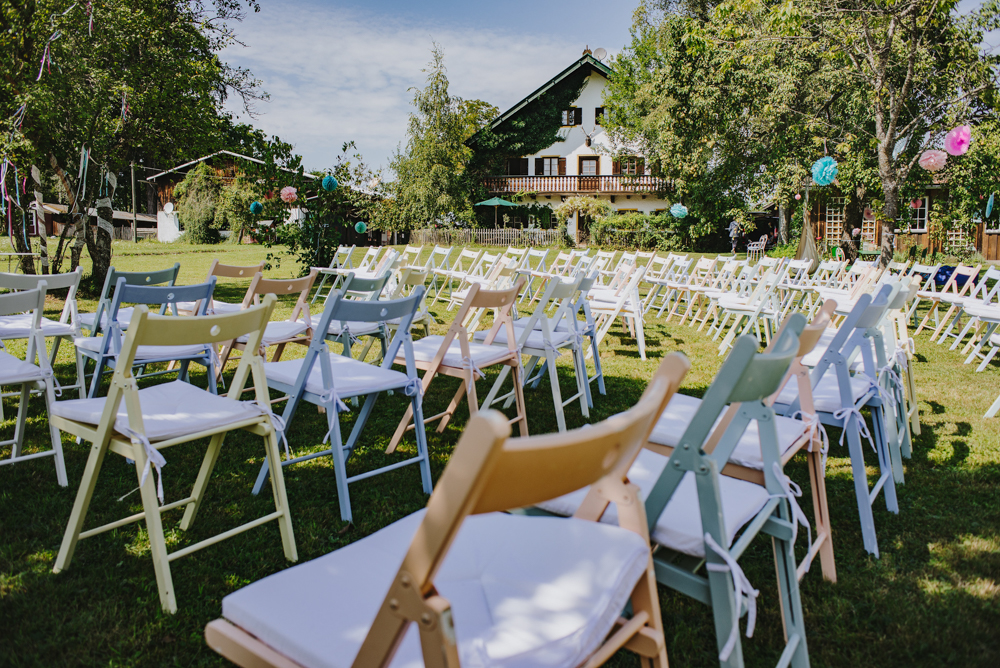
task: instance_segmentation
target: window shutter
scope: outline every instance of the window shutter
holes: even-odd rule
[[[536,176],[544,175],[544,167],[543,158],[535,158],[534,164],[535,164],[534,172]]]
[[[637,166],[636,175],[645,175],[645,166],[643,158],[637,158]]]
[[[576,108],[572,111],[574,111],[574,125],[582,125],[582,108]]]
[[[617,159],[612,160],[612,175],[621,175],[621,162]]]
[[[566,158],[560,157],[558,160],[558,174],[562,176],[562,175],[566,175]]]
[[[529,159],[526,157],[520,159],[519,170],[518,174],[525,176],[529,175]]]

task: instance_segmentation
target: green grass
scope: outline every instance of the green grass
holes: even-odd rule
[[[880,499],[874,508],[882,559],[871,558],[863,551],[848,457],[834,429],[827,478],[839,583],[823,582],[818,563],[801,583],[810,654],[814,666],[1000,666],[1000,419],[981,418],[1000,390],[1000,369],[995,365],[978,375],[959,356],[919,336],[916,365],[924,433],[915,439],[913,459],[906,462],[906,484],[898,488],[900,515],[889,514]],[[87,457],[87,447],[64,437],[70,488],[58,488],[51,459],[0,467],[0,666],[92,666],[227,665],[203,643],[203,625],[219,616],[223,596],[288,566],[273,522],[171,564],[180,612],[170,616],[161,611],[144,529],[135,524],[80,542],[70,569],[55,576],[51,570]],[[341,522],[330,460],[323,457],[285,470],[300,560],[313,559],[365,536],[425,504],[416,467],[409,467],[351,485],[355,525]],[[702,394],[721,364],[713,341],[691,329],[651,318],[646,326],[649,360],[639,360],[635,341],[615,327],[601,349],[609,394],[596,396],[590,422],[601,420],[634,404],[663,355],[682,350],[694,362],[682,391]],[[248,493],[262,461],[261,440],[240,432],[227,438],[207,499],[191,532],[178,531],[179,511],[164,514],[172,550],[270,511],[271,499]],[[266,251],[256,246],[190,246],[115,243],[115,267],[155,269],[181,262],[181,282],[202,281],[213,257],[234,265],[257,262]],[[660,588],[669,657],[673,666],[710,666],[716,663],[711,613],[704,605]],[[761,591],[756,634],[743,642],[748,666],[774,665],[782,644],[771,546],[762,539],[741,560],[752,583]],[[136,494],[117,500],[137,486],[135,469],[113,454],[106,460],[87,522],[91,527],[141,510]],[[394,456],[382,452],[405,406],[405,397],[384,397],[347,469],[350,474],[413,455],[412,435]],[[193,483],[203,450],[196,444],[169,449],[163,473],[166,495],[176,500]],[[326,429],[322,415],[305,405],[289,429],[290,443],[297,454],[317,449]],[[439,477],[469,415],[465,405],[443,434],[428,432],[433,474]],[[527,390],[530,429],[535,434],[556,430],[549,389]],[[32,403],[27,451],[46,446],[44,405],[36,398]],[[460,381],[438,378],[426,398],[428,415],[443,408]],[[226,281],[219,286],[220,298],[239,300],[247,283]],[[62,349],[56,370],[65,383],[73,375],[69,350]],[[16,403],[5,399],[3,434],[12,435]],[[794,480],[807,481],[805,462],[796,459],[786,468]],[[570,428],[586,423],[575,404],[565,414]],[[298,270],[284,262],[268,274],[287,277]],[[559,367],[566,390],[572,381],[567,359]],[[437,304],[440,333],[452,316]],[[613,665],[637,665],[628,654],[614,658]],[[278,316],[287,315],[293,300],[282,301]],[[869,450],[869,475],[875,476],[875,458]],[[81,310],[92,310],[95,302],[82,299]],[[52,299],[50,311],[57,314],[62,302]],[[484,395],[493,374],[479,386]],[[343,416],[347,430],[356,415]],[[807,491],[803,509],[811,516]]]

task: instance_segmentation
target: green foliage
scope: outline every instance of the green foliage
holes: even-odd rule
[[[496,108],[479,100],[466,101],[449,93],[449,87],[442,49],[435,43],[432,49],[432,59],[428,67],[425,87],[414,91],[413,105],[417,112],[410,115],[405,149],[396,153],[389,165],[396,178],[389,186],[389,195],[394,201],[391,206],[379,207],[374,223],[378,229],[402,231],[420,227],[451,214],[466,222],[475,219],[466,165],[472,151],[463,142],[497,114]]]
[[[216,243],[219,239],[218,230],[213,227],[217,217],[218,202],[222,191],[221,183],[213,169],[205,162],[201,162],[188,172],[184,179],[176,187],[174,193],[177,199],[177,209],[180,223],[185,234],[187,242],[197,244]]]
[[[668,213],[650,214],[632,212],[623,214],[616,214],[605,217],[591,223],[590,230],[592,241],[604,249],[674,251],[685,247],[683,233],[685,226],[682,219],[675,218]]]
[[[231,233],[230,241],[239,243],[246,232],[251,229],[253,218],[250,209],[252,202],[261,198],[260,187],[241,176],[224,184],[218,197],[213,225],[218,230],[228,229]]]

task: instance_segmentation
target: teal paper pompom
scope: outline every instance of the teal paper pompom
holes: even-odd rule
[[[838,172],[838,163],[831,157],[827,156],[818,160],[813,164],[811,172],[815,183],[821,186],[825,186],[831,184],[836,179]]]
[[[334,191],[338,186],[338,182],[332,175],[328,175],[323,178],[322,182],[322,186],[324,190],[329,191]]]
[[[253,201],[250,206],[250,211],[252,215],[260,215],[263,210],[262,204],[258,201]]]
[[[671,215],[676,218],[680,219],[686,217],[688,214],[688,209],[683,205],[679,203],[676,203],[671,206],[670,211]]]
[[[356,232],[360,234],[364,234],[367,230],[367,226],[365,222],[361,221],[356,223],[355,228]]]

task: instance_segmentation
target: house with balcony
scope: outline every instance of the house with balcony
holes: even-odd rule
[[[667,210],[671,202],[663,198],[668,185],[666,181],[651,174],[641,155],[613,158],[610,142],[603,127],[603,93],[613,72],[587,48],[579,59],[491,122],[488,129],[511,127],[521,114],[526,123],[532,118],[528,112],[531,105],[566,81],[584,80],[577,99],[560,111],[561,128],[558,133],[559,140],[533,154],[509,156],[500,166],[501,173],[488,176],[483,182],[491,195],[508,198],[518,193],[537,203],[553,206],[571,197],[588,196],[608,200],[616,211],[623,213],[633,212],[656,213]],[[567,222],[567,233],[579,243],[586,243],[589,237],[588,220],[575,217]]]

